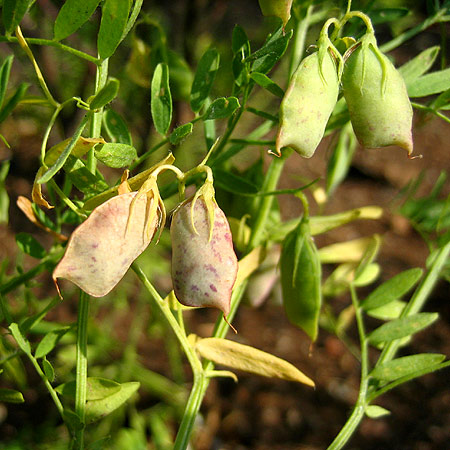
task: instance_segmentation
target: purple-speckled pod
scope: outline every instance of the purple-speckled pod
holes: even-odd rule
[[[205,200],[200,196],[195,203],[194,209],[192,211],[192,199],[185,202],[175,211],[171,225],[172,255],[172,276],[174,292],[179,302],[187,306],[200,307],[214,307],[220,309],[227,317],[230,307],[231,292],[237,275],[238,263],[236,255],[233,248],[232,237],[229,224],[223,211],[213,201],[214,209],[214,222],[210,240],[210,224]]]

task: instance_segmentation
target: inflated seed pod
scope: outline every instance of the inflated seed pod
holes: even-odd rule
[[[201,307],[215,307],[222,311],[224,316],[228,315],[230,308],[231,292],[237,275],[238,263],[233,247],[231,231],[226,216],[213,199],[200,196],[188,200],[181,204],[175,212],[173,216],[170,230],[172,243],[172,276],[174,292],[178,300],[186,306]]]
[[[280,260],[281,282],[284,308],[288,319],[295,325],[303,329],[313,341],[317,338],[319,315],[322,301],[321,286],[321,266],[317,249],[310,233],[308,219],[303,219],[298,227],[287,235],[283,243]]]
[[[348,107],[353,128],[360,143],[367,148],[375,148],[396,145],[406,149],[410,155],[413,149],[412,132],[411,134],[413,112],[404,81],[401,75],[385,55],[378,48],[374,34],[366,34],[357,45],[348,50],[349,55],[345,63],[342,78],[343,91]]]
[[[302,156],[308,158],[312,156],[324,135],[325,128],[336,103],[339,91],[339,79],[337,67],[331,48],[326,44],[321,47],[319,41],[319,51],[303,59],[291,80],[280,107],[280,123],[276,139],[276,150],[279,155],[283,147],[291,147]]]

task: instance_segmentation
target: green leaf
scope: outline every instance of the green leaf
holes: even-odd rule
[[[192,133],[193,129],[193,124],[189,122],[178,127],[170,134],[169,138],[171,145],[175,145],[179,144],[182,140]]]
[[[365,407],[365,412],[366,416],[373,419],[377,419],[379,418],[390,414],[390,411],[380,406],[376,405],[369,405]]]
[[[87,377],[87,388],[86,397],[87,401],[92,401],[101,400],[119,392],[121,388],[121,384],[112,380],[99,377]],[[57,392],[66,397],[74,399],[76,394],[76,381],[72,381],[58,386],[56,389]]]
[[[120,143],[125,144],[132,145],[132,138],[127,126],[124,120],[118,113],[111,109],[107,109],[103,115],[103,124],[110,140],[116,143]]]
[[[430,107],[436,110],[443,109],[449,109],[450,107],[450,89],[448,89],[441,94],[431,103]]]
[[[445,360],[445,355],[439,354],[423,353],[425,354],[419,354],[402,357],[392,360],[375,367],[371,372],[370,375],[374,378],[384,382],[388,382],[396,380],[403,377],[408,376],[420,371],[431,367],[440,363]]]
[[[215,48],[210,48],[204,53],[199,62],[192,85],[190,96],[190,103],[192,111],[197,112],[201,109],[209,95],[220,63],[220,56],[218,52]]]
[[[418,313],[410,316],[400,318],[389,322],[382,325],[369,334],[369,340],[371,344],[376,345],[381,343],[390,341],[408,336],[420,331],[432,324],[439,317],[437,313]]]
[[[25,253],[35,258],[39,259],[43,258],[46,254],[45,250],[42,246],[34,237],[27,233],[23,232],[16,235],[16,242],[19,248]]]
[[[101,108],[112,101],[117,95],[119,90],[120,82],[115,78],[109,78],[106,84],[94,97],[90,102],[90,109],[95,110]]]
[[[5,104],[0,111],[0,123],[3,122],[22,99],[24,97],[29,86],[27,83],[21,83],[15,92],[8,100]]]
[[[115,143],[108,143],[99,145],[94,148],[94,153],[96,158],[103,163],[108,166],[114,168],[119,168],[129,166],[132,162],[137,156],[137,150],[132,146],[127,144]]]
[[[44,373],[47,379],[52,383],[54,382],[55,378],[55,372],[53,367],[51,363],[45,358],[43,358],[42,363]]]
[[[371,309],[365,312],[371,317],[382,320],[391,320],[399,318],[407,303],[399,300],[394,300],[394,301],[379,307]]]
[[[232,39],[232,48],[234,56],[232,62],[232,70],[235,81],[238,87],[247,82],[248,73],[249,69],[249,64],[244,61],[250,54],[251,50],[249,41],[244,29],[240,26],[236,25],[233,30]]]
[[[377,308],[399,299],[411,289],[412,289],[419,280],[422,275],[422,270],[419,268],[413,268],[400,273],[376,288],[375,290],[371,292],[365,300],[361,304],[362,308],[367,311]]]
[[[0,108],[2,107],[5,96],[8,83],[12,64],[14,57],[14,55],[8,55],[10,56],[6,57],[2,64],[0,68]]]
[[[86,405],[86,423],[92,423],[102,418],[118,408],[122,405],[138,390],[140,383],[136,382],[129,382],[120,384],[120,390],[117,392],[102,399],[88,401]]]
[[[27,354],[31,354],[31,347],[29,341],[24,338],[20,329],[17,323],[11,323],[9,327],[10,330],[19,347],[23,352]]]
[[[63,167],[70,155],[73,149],[76,145],[90,117],[90,114],[86,114],[69,142],[56,161],[37,181],[37,183],[42,184],[47,182]]]
[[[58,14],[58,15],[55,21],[54,30],[54,39],[58,41],[72,34],[80,28],[92,15],[99,4],[100,0],[66,0]]]
[[[10,161],[6,161],[1,162],[0,169],[0,224],[7,224],[9,219],[9,206],[10,202],[8,193],[5,187],[5,181],[9,171],[10,165]]]
[[[195,342],[195,349],[201,356],[218,364],[221,364],[236,369],[272,378],[279,378],[287,380],[299,382],[310,386],[314,386],[314,382],[294,366],[288,362],[271,354],[264,352],[253,347],[241,344],[227,339],[215,338],[198,338]]]
[[[45,356],[53,350],[59,341],[72,327],[67,326],[59,329],[52,330],[45,335],[44,336],[38,345],[35,352],[35,357],[39,359]]]
[[[167,64],[163,63],[159,63],[155,69],[152,80],[151,87],[151,113],[155,128],[161,135],[165,136],[169,128],[172,118],[172,99],[169,84],[169,70]]]
[[[109,58],[115,51],[124,36],[124,31],[127,25],[130,8],[130,1],[126,0],[105,0],[102,6],[102,14],[100,28],[97,43],[99,56],[103,59]]]
[[[407,86],[412,86],[416,79],[422,75],[429,70],[432,66],[439,52],[440,48],[439,46],[434,46],[429,48],[428,48],[402,66],[398,69],[401,74],[402,75]]]
[[[254,194],[258,192],[258,187],[244,178],[222,169],[214,169],[214,180],[217,185],[218,186],[227,191],[235,194],[248,195]]]
[[[362,258],[355,270],[355,279],[358,279],[364,272],[368,266],[372,264],[378,253],[380,246],[381,242],[381,238],[378,234],[374,234],[371,238]]]
[[[3,22],[5,27],[6,33],[8,34],[12,33],[19,24],[26,13],[28,9],[32,2],[32,0],[3,0],[2,11]]]
[[[443,92],[450,88],[450,68],[430,73],[422,76],[418,78],[412,83],[408,86],[408,95],[411,97],[423,97]]]
[[[235,97],[231,97],[225,98],[224,96],[213,101],[204,115],[203,120],[221,119],[230,117],[240,106],[238,99]]]
[[[97,171],[95,175],[88,169],[83,161],[71,155],[70,154],[65,165],[64,164],[64,169],[72,183],[82,192],[88,196],[100,194],[109,188],[101,173]]]
[[[283,98],[284,94],[284,92],[282,88],[274,82],[268,77],[265,74],[257,72],[253,72],[250,76],[256,83],[276,96]]]
[[[292,30],[286,33],[281,25],[273,35],[269,36],[264,45],[258,50],[250,55],[247,59],[249,61],[253,61],[252,72],[268,73],[272,69],[275,64],[283,55],[293,34]]]
[[[105,143],[104,139],[100,138],[89,138],[79,137],[72,149],[71,154],[72,155],[78,158],[82,157],[91,149],[96,145],[101,143]],[[69,144],[72,138],[68,138],[60,142],[49,149],[46,153],[44,160],[45,164],[49,166],[54,164],[65,149]]]
[[[24,399],[22,393],[16,390],[4,388],[0,388],[0,402],[13,403],[23,403]]]

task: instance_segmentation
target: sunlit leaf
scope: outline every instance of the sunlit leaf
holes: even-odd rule
[[[365,411],[366,416],[373,419],[377,419],[381,417],[383,417],[390,414],[390,411],[380,406],[376,405],[369,405],[367,406],[366,406],[364,411]]]
[[[31,347],[29,341],[25,339],[17,323],[11,323],[9,327],[10,330],[12,335],[16,341],[19,347],[24,353],[29,354],[31,353]]]
[[[369,246],[371,246],[373,242],[373,237],[363,237],[365,238],[360,238],[349,241],[329,245],[319,249],[319,255],[322,263],[360,262],[361,258],[363,257]]]
[[[35,352],[35,358],[42,358],[52,351],[55,347],[59,341],[72,327],[63,327],[58,329],[53,330],[44,335],[44,336],[38,345]]]
[[[113,168],[117,168],[126,167],[130,165],[137,156],[137,150],[132,146],[127,144],[115,143],[107,143],[100,145],[94,149],[94,153],[96,158],[104,164],[108,166]]]
[[[220,119],[227,118],[233,114],[240,106],[238,99],[235,97],[231,97],[225,98],[224,96],[213,101],[204,115],[203,120],[207,120]]]
[[[121,388],[121,384],[113,380],[99,377],[87,377],[86,398],[87,401],[91,401],[100,400],[110,396],[119,392]],[[58,386],[56,389],[57,392],[66,397],[75,399],[76,393],[76,381],[72,381]]]
[[[195,349],[201,356],[218,364],[272,378],[279,378],[287,380],[299,382],[310,386],[314,386],[314,382],[300,371],[296,367],[284,360],[273,355],[254,348],[249,346],[225,339],[215,338],[210,338],[200,339],[196,339]]]
[[[169,138],[171,145],[175,145],[179,144],[182,140],[192,133],[193,129],[193,123],[189,122],[178,127],[171,133]]]
[[[19,25],[22,19],[26,13],[29,7],[32,3],[32,0],[3,0],[2,9],[3,22],[5,27],[5,29],[8,34],[13,32],[15,28]]]
[[[90,101],[89,104],[91,110],[95,110],[101,108],[109,103],[117,96],[119,89],[120,83],[118,79],[114,78],[109,78],[104,87],[100,89]]]
[[[23,403],[24,399],[22,393],[16,390],[4,388],[0,388],[0,402],[11,403]]]

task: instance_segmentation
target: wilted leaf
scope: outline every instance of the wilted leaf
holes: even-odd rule
[[[54,208],[44,197],[42,193],[42,185],[36,182],[42,176],[45,171],[45,167],[41,166],[36,174],[32,189],[32,198],[33,202],[37,204],[38,206],[42,206],[48,209],[50,209]]]
[[[199,339],[195,342],[195,348],[201,356],[218,364],[272,378],[279,378],[287,380],[299,382],[310,386],[314,386],[314,382],[300,371],[294,366],[288,362],[271,354],[262,351],[249,346],[225,339],[215,338]]]
[[[152,238],[159,219],[155,215],[149,224],[146,211],[150,210],[153,200],[145,195],[136,196],[137,192],[132,192],[126,194],[115,196],[95,209],[86,221],[75,230],[69,240],[65,255],[54,270],[53,275],[54,280],[61,277],[68,279],[92,296],[99,297],[106,295],[119,282],[135,259],[145,250]],[[133,214],[131,218],[128,222],[129,214]],[[135,196],[137,200],[131,205]]]

